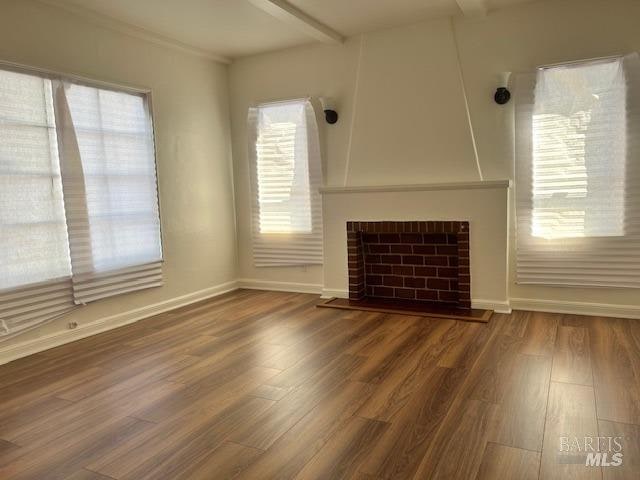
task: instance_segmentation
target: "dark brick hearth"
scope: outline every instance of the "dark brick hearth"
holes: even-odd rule
[[[470,308],[469,222],[446,221],[384,222],[347,222],[348,261],[349,275],[349,299],[360,300],[366,297],[399,299],[453,305],[462,308]]]

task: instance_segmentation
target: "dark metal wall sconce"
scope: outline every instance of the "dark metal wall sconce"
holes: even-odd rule
[[[339,117],[334,105],[333,99],[325,97],[320,97],[320,102],[325,115],[325,119],[328,124],[333,124],[337,123]]]
[[[498,85],[503,85],[500,87],[498,87],[494,95],[494,101],[500,105],[504,105],[509,102],[511,97],[511,93],[508,89],[509,81],[511,74],[510,72],[504,72],[499,74],[497,79]]]
[[[325,120],[326,120],[328,124],[333,124],[337,123],[338,119],[338,114],[335,110],[327,109],[325,111],[324,109],[325,116]]]
[[[497,104],[502,105],[508,103],[511,97],[511,94],[509,90],[505,87],[498,87],[494,95],[494,99]]]

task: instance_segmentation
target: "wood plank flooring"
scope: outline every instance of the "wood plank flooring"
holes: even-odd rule
[[[241,290],[0,366],[0,478],[49,480],[314,479],[500,479],[640,479],[640,322],[632,320],[525,312],[494,316],[488,324],[390,314],[316,308],[316,295]],[[559,461],[558,452],[561,436],[622,437],[624,464],[620,467],[591,467]]]

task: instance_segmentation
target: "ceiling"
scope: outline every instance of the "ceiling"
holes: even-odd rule
[[[268,1],[238,0],[41,0],[51,4],[72,9],[77,13],[89,15],[96,19],[96,13],[105,20],[123,22],[123,27],[133,28],[146,34],[176,41],[184,45],[222,57],[233,58],[309,43],[316,40],[295,23],[277,18],[255,5]],[[462,14],[461,5],[465,8],[465,14],[476,13],[473,9],[479,6],[486,11],[532,0],[289,0],[288,3],[338,33],[347,36],[387,27],[391,27],[443,16]]]

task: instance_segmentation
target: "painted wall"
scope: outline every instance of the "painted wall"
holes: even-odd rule
[[[303,96],[329,96],[337,99],[340,119],[335,126],[320,121],[324,159],[325,185],[359,185],[396,184],[479,179],[465,110],[450,21],[442,20],[350,38],[341,46],[313,45],[235,61],[230,68],[231,107],[239,241],[240,260],[240,275],[244,278],[323,285],[322,267],[292,268],[254,268],[251,256],[250,189],[247,153],[246,111],[250,105],[270,100]]]
[[[280,268],[254,268],[251,253],[250,177],[249,173],[246,119],[249,106],[259,102],[324,94],[339,99],[340,121],[334,128],[322,128],[327,125],[318,118],[318,124],[321,130],[321,143],[324,157],[333,159],[324,163],[323,170],[326,184],[341,184],[344,177],[345,165],[349,140],[349,125],[351,114],[351,102],[355,83],[359,43],[351,38],[342,46],[337,48],[314,44],[308,47],[298,48],[236,61],[231,65],[229,80],[231,104],[231,119],[233,142],[238,241],[238,250],[247,253],[239,256],[239,276],[243,278],[311,284],[320,289],[323,281],[322,266]]]
[[[485,179],[512,178],[513,162],[513,102],[501,108],[491,100],[501,73],[531,71],[541,64],[622,53],[640,49],[640,35],[635,20],[640,17],[640,3],[632,0],[553,0],[515,6],[478,18],[441,19],[349,38],[343,46],[314,45],[246,58],[235,62],[230,68],[231,105],[240,261],[240,275],[246,278],[320,284],[341,266],[325,265],[325,275],[321,268],[258,269],[253,267],[250,252],[249,191],[245,120],[247,107],[256,102],[310,95],[324,95],[337,97],[341,119],[334,127],[322,123],[326,185],[369,185],[474,180],[479,176],[464,105],[455,47],[457,39],[461,67],[469,101],[470,114],[477,145],[480,169]],[[504,294],[519,298],[640,305],[640,296],[634,290],[604,289],[547,288],[515,285],[512,272]],[[492,252],[496,265],[509,261],[513,271],[513,234],[511,230],[511,247],[503,252]],[[325,224],[333,225],[336,217],[344,213],[325,210]],[[510,207],[502,220],[506,229],[514,210]]]
[[[500,109],[491,101],[491,92],[495,89],[495,74],[504,71],[521,72],[533,70],[536,66],[576,59],[592,58],[640,50],[640,33],[635,20],[640,18],[640,3],[632,0],[561,0],[523,5],[494,13],[482,20],[459,19],[456,26],[466,82],[468,89],[471,113],[480,157],[488,178],[512,176],[513,154],[512,128],[513,102],[505,109]],[[510,285],[510,298],[515,299],[528,299],[570,302],[582,302],[640,306],[640,295],[633,289],[594,288],[590,289],[546,287],[519,285],[512,281]],[[510,256],[511,279],[515,278],[515,255]],[[513,229],[511,245],[515,245]]]
[[[82,326],[95,320],[220,285],[236,279],[236,248],[228,112],[228,90],[226,66],[217,64],[207,59],[178,52],[99,27],[84,19],[29,0],[3,0],[0,6],[0,59],[117,83],[152,88],[163,240],[165,286],[90,304],[61,319],[3,343],[2,348],[11,347],[12,342],[26,342],[64,330],[68,321],[76,321]]]

